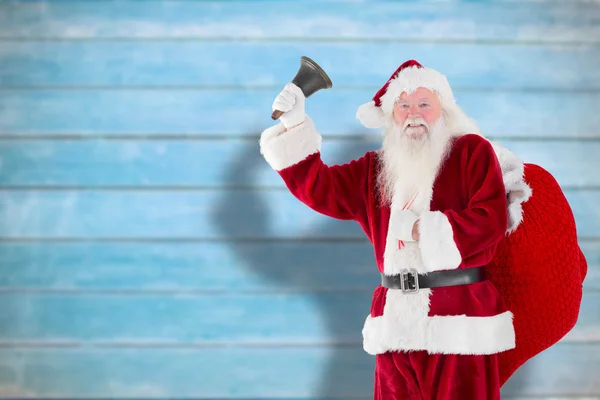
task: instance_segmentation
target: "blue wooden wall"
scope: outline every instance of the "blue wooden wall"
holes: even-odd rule
[[[258,134],[269,125],[272,99],[295,74],[302,54],[315,59],[330,75],[335,87],[309,98],[306,109],[324,135],[323,156],[328,163],[344,162],[380,145],[378,133],[361,128],[354,116],[358,105],[368,101],[400,63],[412,57],[447,74],[462,107],[479,122],[487,136],[500,142],[528,162],[538,163],[556,175],[572,205],[589,268],[580,320],[572,334],[525,365],[502,389],[506,398],[599,398],[600,389],[600,112],[600,2],[444,2],[440,3],[313,1],[137,1],[0,1],[0,397],[251,399],[371,399],[374,360],[362,350],[360,332],[378,276],[370,247],[357,225],[317,215],[294,199],[259,154]]]

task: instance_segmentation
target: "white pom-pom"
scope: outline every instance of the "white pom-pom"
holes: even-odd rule
[[[362,105],[357,109],[356,117],[365,127],[370,128],[377,128],[383,126],[385,121],[383,113],[380,107],[376,107],[374,101],[371,101]]]

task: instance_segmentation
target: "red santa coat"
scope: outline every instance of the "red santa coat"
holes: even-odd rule
[[[411,208],[420,218],[420,241],[406,242],[403,248],[398,247],[398,239],[391,233],[390,224],[403,224],[401,209],[414,193],[398,193],[389,207],[381,204],[377,188],[377,177],[380,166],[376,152],[368,152],[362,157],[343,165],[326,166],[320,157],[321,137],[308,117],[304,123],[284,133],[283,125],[278,124],[264,131],[261,136],[261,152],[271,167],[278,172],[293,195],[313,210],[336,219],[353,220],[358,222],[373,245],[376,264],[380,272],[391,275],[412,267],[422,274],[433,271],[484,266],[489,263],[499,242],[506,233],[509,222],[507,199],[502,170],[495,149],[489,141],[474,133],[453,138],[451,151],[443,163],[434,182],[425,182]],[[371,355],[393,350],[426,350],[433,353],[474,354],[491,354],[514,348],[515,336],[511,312],[507,308],[497,290],[489,280],[467,285],[427,289],[411,294],[379,286],[374,290],[370,314],[366,318],[363,330],[363,348]]]

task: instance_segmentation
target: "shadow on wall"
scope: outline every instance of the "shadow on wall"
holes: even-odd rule
[[[313,397],[332,398],[348,395],[348,376],[356,376],[357,366],[349,364],[347,347],[355,347],[360,356],[351,360],[370,367],[368,371],[362,370],[359,380],[350,385],[353,389],[359,388],[359,392],[350,393],[354,396],[372,396],[374,358],[363,351],[361,330],[366,316],[369,310],[372,291],[379,282],[378,272],[375,265],[371,246],[369,242],[351,244],[351,251],[330,253],[318,252],[307,256],[305,247],[289,242],[265,242],[256,246],[237,245],[234,239],[239,238],[240,220],[227,210],[243,209],[247,211],[245,222],[254,224],[256,231],[264,232],[267,237],[271,226],[269,205],[260,194],[260,190],[240,189],[245,191],[245,196],[225,196],[216,203],[211,213],[214,226],[231,242],[231,250],[242,261],[243,265],[272,285],[281,287],[284,291],[290,288],[299,289],[297,293],[306,294],[317,307],[327,330],[327,338],[337,343],[328,348],[329,357],[319,384],[313,391]],[[365,282],[354,293],[364,299],[364,306],[352,313],[338,301],[332,301],[330,292],[310,289],[336,285],[323,281],[349,270],[359,271]],[[257,135],[255,140],[249,141],[225,173],[225,182],[247,182],[247,187],[257,181],[256,174],[267,165],[260,153]],[[361,156],[373,143],[349,140],[330,164],[344,163]],[[503,395],[516,396],[528,387],[526,365],[503,387]],[[335,235],[339,230],[340,221],[332,220],[313,227],[312,231],[322,236]],[[318,265],[317,273],[300,275],[296,271],[306,266],[308,262]],[[325,155],[328,144],[324,143],[324,158],[329,158]],[[305,232],[304,237],[310,238],[312,232]],[[356,224],[350,220],[341,223]]]
[[[362,353],[362,325],[370,307],[370,296],[378,281],[378,277],[372,253],[372,248],[368,242],[351,244],[352,251],[327,253],[321,251],[308,255],[306,246],[292,242],[264,242],[256,246],[236,246],[233,240],[231,249],[247,268],[274,286],[287,290],[294,288],[296,293],[305,294],[319,311],[329,341],[339,342],[327,348],[328,359],[318,386],[312,390],[315,397],[339,397],[341,393],[347,393],[345,377],[350,369],[357,370],[347,363],[348,346],[358,347]],[[210,214],[215,225],[224,236],[230,239],[239,238],[240,220],[227,210],[247,209],[246,221],[255,225],[253,231],[264,232],[264,236],[276,236],[268,234],[274,221],[269,220],[269,205],[260,190],[250,189],[244,189],[245,196],[223,196]],[[226,171],[225,182],[247,182],[248,187],[257,180],[256,175],[266,167],[274,174],[260,153],[258,135],[254,135],[235,160]],[[361,285],[365,290],[355,288],[353,293],[365,299],[364,307],[348,314],[348,307],[338,301],[332,301],[332,291],[313,289],[336,285],[328,279],[349,270],[355,271],[360,268],[364,269],[364,276],[371,281]],[[348,141],[336,162],[344,162],[363,154],[366,147],[364,142]],[[351,221],[332,221],[313,227],[311,231],[322,237],[339,231],[339,223],[356,224]],[[372,375],[370,371],[360,384],[361,393],[372,393]],[[309,270],[321,270],[313,274],[303,274],[298,271],[310,262],[318,267]],[[361,365],[374,365],[374,358],[363,352]],[[303,232],[303,237],[310,238],[312,232]]]

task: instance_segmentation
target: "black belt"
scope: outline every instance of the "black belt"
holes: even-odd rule
[[[435,271],[424,274],[418,274],[415,269],[406,269],[399,274],[390,276],[382,274],[382,286],[391,289],[399,289],[403,292],[408,293],[413,293],[418,292],[420,288],[431,288],[449,286],[461,285],[479,282],[486,280],[484,267],[472,267],[473,268]]]

